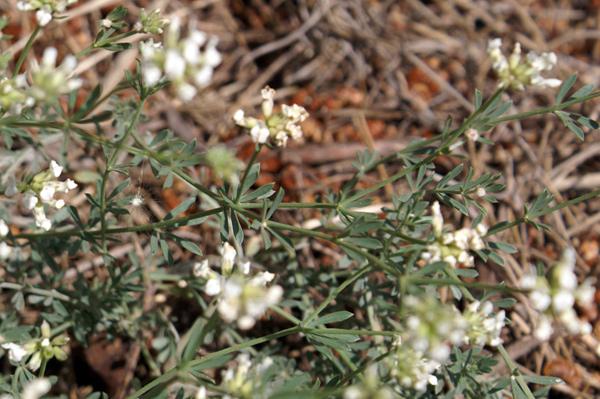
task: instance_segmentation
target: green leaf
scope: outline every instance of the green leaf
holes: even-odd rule
[[[546,188],[539,195],[531,207],[526,213],[527,215],[532,214],[536,214],[548,205],[554,200],[555,196],[553,195],[547,195],[549,194]]]
[[[362,223],[359,223],[355,226],[351,226],[351,234],[356,235],[380,229],[381,227],[385,222],[384,220],[373,220],[369,221],[366,221]]]
[[[445,187],[448,182],[453,179],[459,174],[460,174],[463,168],[464,164],[460,164],[456,167],[450,172],[440,180],[436,186],[437,189]]]
[[[512,101],[508,101],[499,107],[491,113],[490,112],[489,117],[490,119],[494,119],[499,117],[505,113],[512,105]]]
[[[107,198],[107,201],[109,201],[117,195],[124,191],[130,184],[132,179],[128,178],[117,186],[110,194]]]
[[[218,369],[234,358],[235,355],[229,354],[227,355],[221,356],[207,361],[196,364],[189,369],[193,370],[197,372],[204,370]]]
[[[281,244],[288,249],[293,252],[295,252],[294,248],[293,243],[290,238],[276,229],[267,226],[267,230],[276,237]]]
[[[345,342],[339,339],[329,336],[327,337],[320,334],[311,334],[311,336],[315,338],[324,344],[331,348],[335,349],[339,351],[351,351],[350,346]]]
[[[541,385],[560,385],[565,383],[562,379],[557,377],[551,376],[536,376],[522,375],[523,379],[527,382],[533,383]]]
[[[360,247],[371,249],[379,249],[383,247],[382,244],[378,239],[366,237],[348,237],[343,240],[347,242]]]
[[[185,249],[199,256],[203,256],[203,254],[199,246],[192,242],[188,240],[182,240],[181,242],[181,246]]]
[[[505,253],[510,253],[508,254],[517,253],[518,251],[515,247],[508,243],[500,242],[487,242],[488,247],[496,249]]]
[[[481,107],[482,103],[482,96],[481,92],[477,89],[475,89],[475,109],[476,111]]]
[[[583,97],[589,94],[595,89],[595,85],[593,84],[589,84],[584,86],[571,96],[567,101],[569,101]]]
[[[170,249],[166,240],[167,239],[165,239],[161,237],[159,241],[160,243],[161,250],[163,254],[163,256],[167,262],[169,266],[172,266],[174,261],[172,253]]]
[[[554,114],[562,121],[564,125],[576,135],[580,140],[584,140],[584,134],[582,130],[576,125],[568,119],[565,115],[567,115],[566,113],[559,111],[555,111]]]
[[[95,87],[89,94],[75,114],[73,116],[73,121],[79,121],[94,109],[93,107],[96,101],[99,99],[101,91],[101,85],[96,85]]]
[[[310,322],[307,326],[308,328],[318,325],[325,324],[334,323],[349,319],[355,315],[348,311],[339,311],[337,312],[331,313],[317,318]]]
[[[495,252],[491,251],[488,252],[490,253],[487,253],[488,258],[490,259],[500,266],[505,266],[505,263],[503,258]]]
[[[284,189],[280,188],[277,193],[272,205],[270,206],[269,211],[268,211],[266,216],[266,220],[269,220],[280,205],[283,199],[285,194]]]
[[[164,218],[163,220],[169,220],[181,214],[186,211],[195,203],[196,199],[195,197],[191,197],[183,201],[177,206],[170,211]]]
[[[500,308],[508,308],[514,306],[514,305],[516,302],[517,301],[513,298],[505,298],[496,301],[492,301],[492,304],[497,307]]]
[[[197,319],[192,327],[188,342],[184,349],[182,356],[182,362],[186,363],[193,359],[199,347],[202,345],[205,338],[209,331],[213,330],[219,319],[218,314],[216,311],[208,321],[200,317]]]
[[[151,147],[155,146],[156,145],[165,139],[166,139],[170,132],[168,129],[166,129],[161,131],[154,137],[154,138],[149,145]]]
[[[242,195],[247,192],[250,188],[258,179],[260,171],[260,163],[253,164],[249,172],[246,180],[241,188],[240,194]]]
[[[561,104],[564,97],[571,88],[575,82],[577,78],[578,73],[576,72],[573,74],[568,78],[567,78],[559,90],[557,96],[556,101],[556,105]]]
[[[272,244],[269,236],[264,227],[261,226],[260,230],[261,234],[261,236],[265,245],[265,250],[268,250],[271,246]]]
[[[238,218],[238,216],[235,211],[231,208],[231,215],[230,213],[232,227],[233,231],[233,235],[235,239],[240,245],[243,243],[244,237],[244,232]]]
[[[267,198],[274,194],[275,192],[272,188],[274,185],[274,183],[268,183],[249,194],[242,196],[241,201],[242,202],[246,202],[251,201],[257,199],[262,199]]]
[[[588,128],[595,130],[599,128],[600,126],[597,121],[594,120],[583,116],[571,113],[567,113],[568,116],[582,125]]]

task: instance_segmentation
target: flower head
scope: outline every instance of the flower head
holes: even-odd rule
[[[508,60],[503,54],[501,50],[502,40],[498,38],[489,41],[487,51],[493,62],[492,67],[500,79],[499,88],[506,88],[510,87],[516,90],[522,91],[526,85],[545,87],[557,87],[563,82],[557,79],[546,79],[541,76],[541,72],[551,70],[557,61],[556,53],[544,53],[539,57],[534,51],[530,51],[527,55],[525,59],[522,59],[520,43],[517,42],[514,47],[513,52]]]
[[[253,141],[261,144],[266,143],[271,139],[276,146],[285,147],[288,139],[290,138],[294,140],[301,138],[303,133],[299,124],[308,118],[308,112],[302,107],[296,104],[291,106],[283,105],[280,111],[274,114],[273,113],[275,90],[267,86],[261,91],[262,103],[262,109],[264,121],[251,117],[245,117],[243,110],[237,110],[233,117],[234,121],[237,125],[248,129]]]
[[[56,67],[57,50],[49,46],[44,52],[41,62],[33,61],[30,70],[30,72],[33,83],[29,91],[35,100],[42,101],[50,103],[56,100],[60,95],[71,92],[81,87],[82,82],[81,79],[70,77],[78,64],[74,56],[68,55],[60,66]]]
[[[19,0],[17,4],[17,8],[22,11],[31,11],[36,10],[36,18],[38,21],[39,25],[44,26],[48,24],[53,18],[54,13],[59,12],[65,12],[66,7],[77,2],[77,0]]]
[[[180,38],[180,24],[179,19],[175,18],[171,22],[165,37],[164,45],[155,42],[151,39],[145,42],[140,43],[139,48],[142,59],[142,68],[144,83],[147,87],[152,87],[164,80],[171,80],[176,93],[181,100],[189,101],[197,94],[197,89],[189,81],[199,87],[206,86],[211,80],[214,68],[221,63],[222,57],[216,48],[218,41],[217,37],[208,39],[206,34],[191,27],[189,36],[185,38]]]
[[[574,274],[575,258],[575,251],[571,248],[566,248],[558,262],[551,267],[546,277],[536,275],[534,267],[530,268],[529,273],[524,275],[520,281],[520,288],[527,291],[531,306],[541,313],[534,334],[539,340],[545,340],[549,338],[553,331],[551,324],[551,316],[566,327],[571,334],[583,334],[591,332],[591,325],[587,322],[579,319],[574,308],[575,303],[584,308],[588,306],[593,302],[595,290],[593,284],[595,279],[589,278],[578,284],[576,275]]]

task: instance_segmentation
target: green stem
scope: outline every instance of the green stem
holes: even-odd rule
[[[329,335],[344,335],[367,336],[389,336],[393,337],[399,334],[398,332],[390,331],[382,331],[360,330],[338,329],[334,328],[326,329],[322,329],[304,328],[304,333],[314,334]]]
[[[468,289],[467,288],[456,274],[451,268],[447,266],[443,270],[444,273],[454,281],[461,291],[465,297],[469,302],[473,302],[475,299]],[[460,284],[457,283],[462,283]]]
[[[345,281],[329,295],[327,299],[320,304],[309,316],[302,322],[302,326],[306,326],[325,309],[333,299],[347,287],[359,278],[370,270],[370,266],[368,265],[361,269],[356,272],[352,277]]]
[[[226,348],[203,357],[203,358],[190,361],[187,365],[188,369],[217,358],[263,343],[286,336],[302,332],[300,327],[294,327],[259,338],[254,339],[228,348]],[[160,385],[165,383],[180,372],[180,367],[178,366],[170,370],[164,374],[143,387],[138,391],[128,397],[127,399],[136,399]]]
[[[546,209],[540,211],[532,214],[527,215],[519,219],[512,222],[503,222],[491,227],[485,236],[486,237],[493,235],[528,221],[541,217],[545,215],[561,209],[587,200],[596,197],[600,194],[600,189],[589,193]]]
[[[254,152],[247,166],[243,176],[239,184],[237,192],[235,199],[235,203],[237,206],[240,202],[243,193],[242,191],[247,180],[250,172],[262,148],[263,144],[256,144]]]
[[[19,72],[30,49],[36,37],[40,31],[41,27],[38,23],[35,28],[22,51],[20,56],[15,66],[12,76],[13,78],[18,75]]]
[[[146,231],[151,230],[157,230],[167,228],[174,228],[189,225],[187,222],[197,219],[201,219],[213,215],[217,214],[222,212],[223,208],[219,207],[210,210],[172,219],[165,220],[158,222],[145,225],[106,229],[105,234],[114,234]],[[95,235],[101,235],[103,230],[88,230],[72,229],[64,231],[52,231],[40,233],[29,233],[14,235],[13,239],[38,239],[47,237],[58,238],[63,238],[76,236]]]
[[[42,357],[42,361],[39,372],[38,377],[39,378],[43,378],[45,373],[45,371],[48,361],[49,360],[44,357]]]
[[[61,293],[33,287],[28,287],[25,285],[14,283],[4,282],[0,282],[0,288],[10,289],[19,291],[23,291],[29,293],[42,296],[51,297],[55,298],[62,301],[68,302],[72,301],[70,297]]]
[[[126,398],[129,399],[135,399],[141,396],[150,391],[156,387],[167,382],[178,374],[180,368],[175,367],[154,380],[147,384],[138,391]]]
[[[550,113],[561,110],[568,107],[600,96],[600,91],[579,98],[564,102],[560,104],[545,108],[542,108],[537,110],[520,113],[497,118],[487,122],[494,125],[498,123],[519,119],[525,118],[546,113]]]
[[[306,236],[324,239],[332,243],[348,249],[359,254],[378,266],[378,267],[399,278],[403,275],[397,270],[389,265],[381,259],[351,244],[327,234],[305,229],[276,222],[270,220],[266,222],[269,227],[285,230],[301,234]],[[244,210],[231,204],[230,206],[240,213],[245,214]],[[261,219],[252,214],[246,216],[256,219]]]
[[[102,249],[105,255],[108,251],[106,233],[107,228],[106,223],[107,204],[106,203],[106,191],[109,174],[111,173],[118,156],[124,144],[136,127],[142,112],[143,107],[146,101],[147,97],[146,95],[142,95],[136,112],[127,130],[116,146],[108,162],[102,179],[99,197],[100,203],[101,232]]]
[[[520,373],[517,367],[514,363],[510,357],[508,353],[502,344],[496,346],[498,351],[506,363],[510,370],[511,378],[513,377],[516,378],[517,382],[523,390],[528,399],[535,399],[529,388],[527,384]]]
[[[296,325],[301,325],[302,321],[291,314],[280,307],[275,305],[272,305],[268,307],[278,314],[285,318],[292,323]]]

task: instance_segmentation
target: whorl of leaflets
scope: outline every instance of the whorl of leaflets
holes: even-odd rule
[[[248,330],[254,326],[258,318],[262,317],[270,306],[279,303],[283,294],[283,288],[278,285],[272,285],[267,288],[267,284],[274,279],[275,275],[268,272],[260,272],[251,277],[250,272],[250,262],[236,261],[237,252],[229,243],[225,243],[221,252],[222,256],[221,263],[221,274],[211,269],[207,259],[194,265],[194,275],[206,279],[205,291],[208,295],[218,297],[217,309],[222,319],[228,323],[236,322],[238,327],[242,330]]]
[[[551,70],[558,60],[556,54],[552,52],[548,53],[544,52],[540,57],[532,49],[523,60],[522,56],[520,43],[516,42],[513,51],[508,60],[502,53],[501,49],[502,41],[499,37],[488,42],[487,52],[493,62],[493,69],[500,80],[499,88],[512,88],[516,90],[523,91],[525,85],[544,87],[557,87],[561,85],[562,81],[557,79],[546,79],[541,76],[542,72]]]
[[[572,334],[589,334],[592,330],[592,326],[578,317],[574,306],[576,302],[583,310],[593,304],[595,292],[594,278],[588,278],[579,285],[574,271],[575,261],[575,251],[571,248],[567,248],[559,260],[549,271],[545,277],[536,275],[534,266],[530,267],[529,273],[522,277],[519,284],[520,288],[527,291],[531,306],[541,313],[534,331],[534,336],[540,340],[544,341],[549,339],[553,332],[552,323],[552,316]]]
[[[18,9],[22,11],[31,11],[36,10],[36,18],[40,26],[46,26],[53,18],[53,14],[57,12],[64,12],[67,7],[68,6],[77,2],[77,0],[19,0],[17,4]]]
[[[483,237],[487,232],[486,228],[481,222],[474,228],[464,228],[451,233],[443,233],[444,220],[440,209],[440,205],[436,200],[431,207],[432,213],[432,228],[436,241],[432,244],[428,245],[425,251],[421,255],[422,260],[429,264],[441,261],[448,263],[453,268],[460,264],[469,267],[474,267],[474,257],[468,252],[471,250],[477,251],[485,248]]]
[[[142,72],[144,84],[148,87],[153,87],[165,80],[171,80],[177,96],[184,101],[190,101],[197,94],[197,89],[187,81],[191,81],[198,87],[206,86],[211,80],[214,68],[221,63],[222,58],[216,47],[219,40],[215,37],[209,38],[205,33],[190,27],[188,38],[180,38],[180,23],[178,18],[174,18],[170,23],[168,31],[166,32],[164,46],[161,42],[156,43],[151,39],[139,44],[139,48],[142,60]]]
[[[67,193],[78,186],[73,180],[69,179],[63,182],[55,180],[61,175],[63,168],[52,159],[48,170],[38,173],[29,182],[25,181],[17,183],[14,177],[10,178],[5,187],[5,195],[11,197],[22,192],[21,202],[24,208],[33,211],[34,218],[36,226],[48,231],[51,227],[51,222],[46,216],[44,209],[44,203],[58,210],[65,206],[65,201],[61,199],[58,200],[54,198],[55,193]]]
[[[248,129],[254,143],[267,143],[270,139],[277,146],[285,148],[288,138],[295,140],[301,138],[303,133],[299,124],[307,119],[309,115],[307,111],[301,106],[294,104],[292,106],[282,105],[281,110],[273,115],[275,90],[267,86],[260,92],[263,100],[261,106],[263,113],[264,121],[251,117],[246,117],[243,110],[239,110],[234,114],[233,119],[237,125]]]

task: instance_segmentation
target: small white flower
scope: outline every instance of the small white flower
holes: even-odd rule
[[[12,251],[12,247],[10,247],[7,243],[3,241],[4,242],[0,242],[0,259],[5,260],[3,259],[7,259],[10,255]]]
[[[471,141],[476,142],[479,137],[479,133],[476,129],[470,128],[465,131],[465,136]]]
[[[23,205],[26,209],[31,210],[37,205],[38,201],[38,199],[36,193],[32,190],[28,190],[24,195],[21,201]]]
[[[36,19],[37,19],[40,26],[44,26],[48,24],[52,19],[52,10],[50,6],[44,5],[36,12]]]
[[[222,288],[223,283],[222,279],[218,277],[216,277],[208,280],[205,286],[205,291],[207,295],[214,296],[218,295],[222,292],[223,286]]]
[[[53,183],[51,182],[47,182],[44,186],[40,192],[39,196],[43,204],[44,203],[48,203],[53,199],[55,192],[56,191]]]
[[[38,399],[50,391],[51,387],[51,384],[48,378],[41,378],[41,379],[37,379],[30,382],[25,386],[21,395],[21,399]]]
[[[441,235],[443,228],[444,219],[441,213],[440,205],[438,201],[435,201],[432,205],[431,209],[432,211],[432,225],[435,236],[437,237],[441,236]]]
[[[41,228],[47,231],[50,230],[51,226],[51,221],[46,217],[45,212],[43,206],[36,206],[34,209],[34,218],[36,226]]]
[[[15,178],[12,176],[10,176],[6,184],[5,189],[5,195],[9,197],[11,197],[15,195],[19,192]]]
[[[49,168],[52,174],[55,178],[58,178],[61,174],[63,170],[63,167],[59,165],[58,164],[56,161],[52,160],[50,163],[50,164]]]
[[[13,343],[5,343],[1,345],[5,349],[9,351],[9,359],[17,363],[21,362],[24,357],[28,354],[28,351],[24,348],[26,347]]]
[[[5,221],[2,219],[0,219],[0,235],[1,237],[5,237],[9,232],[9,228]]]
[[[221,266],[222,272],[224,276],[228,276],[231,274],[237,253],[234,247],[227,242],[225,242],[221,251],[222,257]]]
[[[250,134],[252,138],[253,142],[260,143],[266,143],[270,135],[270,131],[268,128],[263,122],[260,121],[251,129]]]

